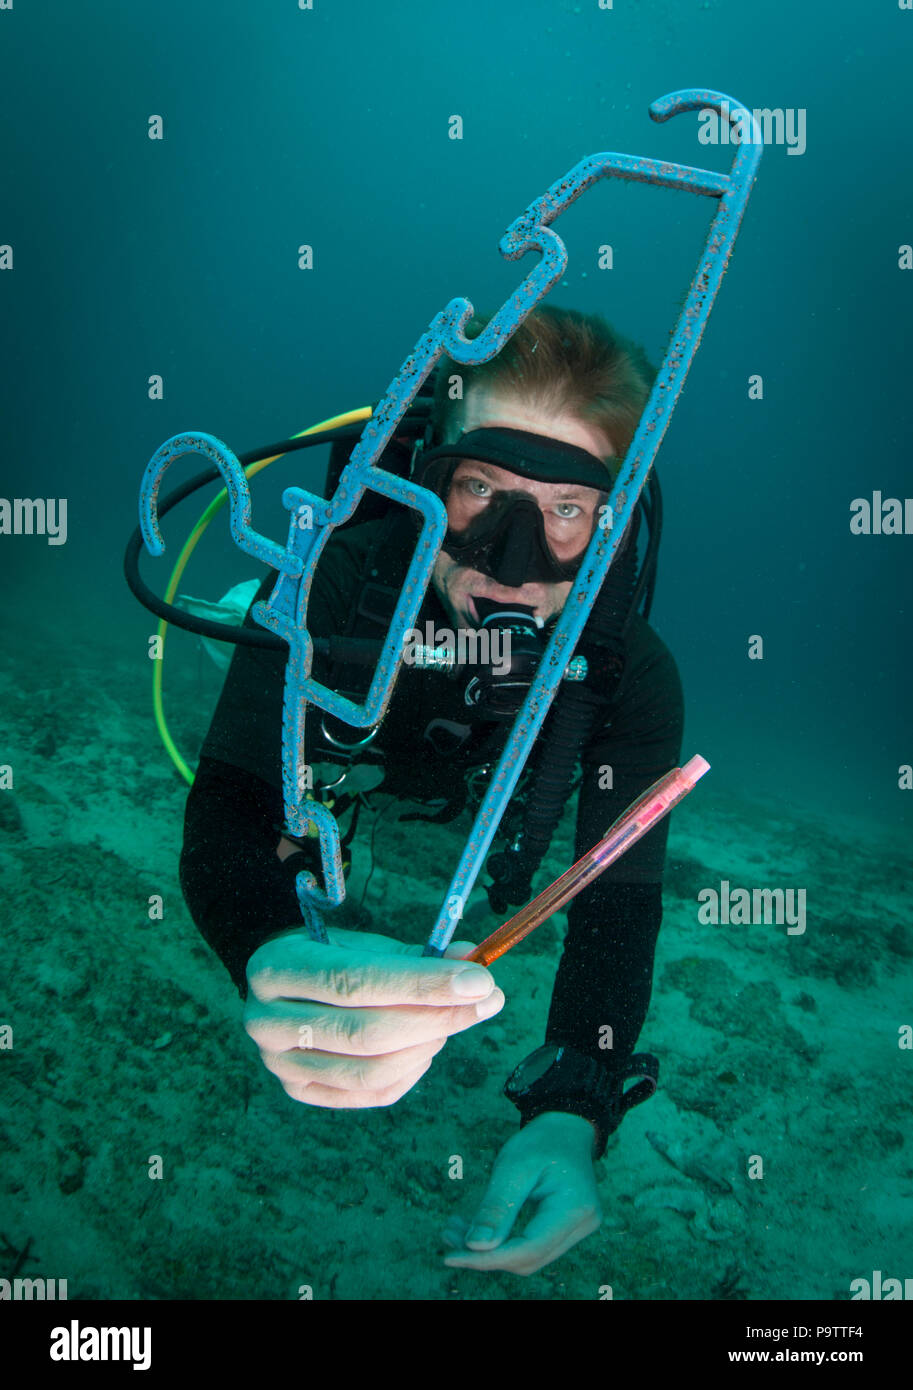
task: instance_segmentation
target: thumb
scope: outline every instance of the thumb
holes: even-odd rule
[[[471,951],[475,950],[478,944],[474,942],[460,940],[458,941],[452,941],[444,953],[445,958],[465,959]]]
[[[487,1189],[474,1217],[464,1243],[493,1248],[503,1243],[510,1233],[522,1206],[534,1189],[538,1176],[538,1168],[530,1167],[528,1163],[502,1158],[497,1162]]]

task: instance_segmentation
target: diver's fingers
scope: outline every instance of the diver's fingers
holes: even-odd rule
[[[420,1067],[426,1067],[446,1044],[446,1039],[438,1039],[424,1044],[408,1047],[381,1056],[351,1057],[309,1049],[291,1050],[275,1053],[261,1053],[264,1065],[279,1078],[289,1093],[316,1084],[348,1091],[357,1090],[378,1094],[400,1083],[404,1075],[411,1075]]]
[[[541,1163],[531,1162],[505,1161],[499,1157],[484,1195],[475,1213],[466,1238],[466,1244],[488,1249],[503,1243],[510,1233],[522,1206],[536,1188],[541,1172]]]
[[[312,941],[304,932],[293,931],[267,941],[252,954],[247,967],[249,994],[262,1003],[280,999],[307,1000],[347,1007],[460,1004],[488,997],[496,987],[493,977],[482,965],[444,958],[408,956],[388,949],[384,951]]]
[[[470,1227],[470,1223],[458,1213],[452,1213],[448,1219],[446,1225],[441,1232],[443,1243],[450,1247],[464,1249],[465,1237]]]
[[[452,941],[445,951],[444,956],[445,959],[463,959],[471,953],[476,948],[479,943],[459,940],[461,941]]]
[[[328,1108],[367,1108],[387,1106],[395,1103],[418,1082],[432,1064],[430,1058],[393,1084],[377,1091],[350,1091],[316,1082],[308,1085],[295,1086],[291,1083],[283,1083],[285,1091],[293,1099],[303,1103]]]
[[[302,1047],[349,1056],[379,1056],[446,1037],[465,1030],[500,1011],[506,1001],[503,992],[496,986],[490,996],[481,1002],[439,1008],[416,1005],[403,1005],[384,1008],[329,1008],[288,1000],[264,1005],[248,998],[244,1015],[244,1028],[262,1051],[276,1053]]]
[[[559,1257],[578,1242],[600,1227],[601,1214],[590,1205],[568,1208],[557,1195],[541,1202],[535,1215],[521,1234],[501,1243],[473,1240],[471,1232],[465,1237],[466,1249],[446,1255],[444,1263],[451,1267],[465,1267],[480,1270],[505,1270],[521,1275],[533,1274]]]

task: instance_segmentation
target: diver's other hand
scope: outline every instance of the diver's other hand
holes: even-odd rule
[[[444,1259],[447,1266],[487,1270],[505,1270],[521,1275],[532,1275],[600,1227],[602,1216],[592,1157],[595,1131],[590,1122],[576,1115],[548,1112],[537,1117],[511,1137],[498,1154],[487,1191],[470,1224],[458,1217],[452,1219],[443,1233],[444,1243],[454,1251]],[[530,1200],[537,1206],[522,1234],[507,1239],[525,1201]]]
[[[443,958],[421,957],[422,946],[408,945],[384,936],[329,927],[330,944],[313,941],[303,929],[293,929],[264,943],[247,961],[248,992],[243,1026],[259,1048],[262,1061],[295,1101],[330,1108],[366,1108],[393,1104],[417,1083],[450,1036],[498,1013],[505,997],[486,968],[460,960],[474,947],[468,942],[453,942]]]

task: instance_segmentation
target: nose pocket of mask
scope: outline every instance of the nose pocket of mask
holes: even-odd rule
[[[576,567],[560,563],[553,556],[548,545],[542,513],[537,503],[529,497],[496,494],[487,508],[468,530],[458,535],[448,531],[444,547],[460,563],[475,569],[507,588],[520,588],[526,583],[555,583],[572,577]]]
[[[551,559],[545,546],[540,510],[535,504],[527,500],[520,500],[504,507],[502,518],[496,526],[489,550],[489,573],[499,583],[509,588],[520,588],[524,583],[538,580],[544,564],[546,572],[551,569]],[[543,571],[541,578],[547,577]]]

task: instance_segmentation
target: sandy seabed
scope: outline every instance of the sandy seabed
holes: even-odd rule
[[[452,1210],[471,1218],[498,1150],[517,1125],[500,1087],[516,1062],[541,1041],[565,918],[556,918],[492,968],[508,999],[500,1016],[452,1039],[413,1091],[387,1110],[332,1112],[292,1102],[264,1067],[242,1027],[238,993],[189,920],[177,878],[185,787],[159,745],[151,717],[148,665],[72,656],[63,664],[38,642],[0,667],[0,693],[14,789],[0,792],[3,966],[0,1023],[13,1026],[13,1046],[0,1051],[0,1274],[66,1279],[70,1299],[294,1300],[306,1285],[318,1300],[597,1299],[608,1284],[619,1300],[848,1299],[853,1279],[908,1274],[913,1212],[909,1053],[898,1046],[899,1030],[911,1021],[910,857],[873,827],[867,836],[834,830],[820,811],[719,796],[708,779],[673,818],[653,1001],[638,1047],[662,1059],[660,1091],[626,1118],[599,1167],[604,1225],[560,1259],[530,1277],[447,1269],[440,1232]],[[352,923],[416,942],[426,936],[461,848],[460,826],[401,825],[386,813],[376,829],[374,870],[358,908],[370,863],[362,848],[351,879]],[[726,881],[735,887],[803,887],[808,926],[801,936],[781,925],[729,926],[699,923],[697,893]],[[167,677],[169,720],[179,746],[192,758],[214,703],[213,679],[190,659],[175,662]],[[545,868],[553,878],[572,862],[571,821],[566,816]],[[163,920],[148,918],[153,894],[163,898]],[[747,1176],[753,1155],[763,1159],[763,1179]],[[154,1155],[161,1159],[161,1179],[148,1176]]]

